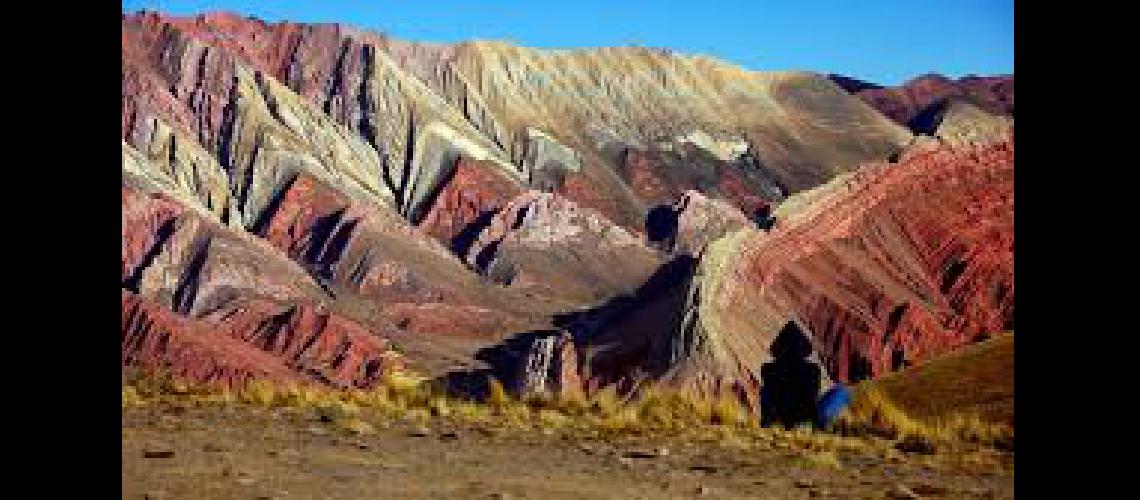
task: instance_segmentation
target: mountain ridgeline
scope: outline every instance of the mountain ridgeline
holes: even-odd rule
[[[814,359],[831,379],[852,380],[878,376],[1012,326],[1012,78],[962,80],[917,93],[805,72],[754,72],[711,58],[638,47],[543,50],[487,41],[441,44],[415,43],[339,24],[273,23],[221,12],[183,18],[141,11],[122,15],[122,285],[124,366],[163,366],[189,378],[238,384],[253,378],[318,381],[339,386],[367,387],[390,368],[410,367],[473,391],[492,374],[517,391],[595,391],[611,385],[626,393],[659,383],[712,394],[729,391],[752,403],[773,336],[790,320],[810,332]]]

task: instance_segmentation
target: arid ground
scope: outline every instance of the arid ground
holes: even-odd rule
[[[410,422],[397,422],[368,436],[354,436],[297,411],[241,406],[226,408],[190,408],[174,405],[150,405],[124,410],[122,434],[123,498],[692,498],[919,498],[1013,498],[1012,453],[983,449],[966,453],[928,455],[898,452],[887,440],[861,439],[862,449],[815,452],[800,446],[794,436],[771,433],[752,440],[684,439],[665,437],[632,437],[615,440],[530,431],[497,431],[492,428],[459,427],[438,420],[424,429]]]

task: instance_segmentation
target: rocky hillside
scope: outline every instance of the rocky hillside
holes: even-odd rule
[[[1014,75],[992,76],[967,76],[956,80],[937,74],[928,74],[912,79],[897,87],[886,87],[839,75],[830,75],[833,82],[857,96],[896,122],[909,128],[916,133],[929,133],[930,116],[939,114],[948,106],[950,101],[968,104],[985,114],[1012,119],[1014,112]]]
[[[731,391],[751,400],[760,384],[759,367],[771,359],[770,345],[788,322],[796,322],[811,335],[815,359],[832,378],[850,382],[879,376],[917,363],[1013,326],[1013,144],[1008,139],[983,145],[919,142],[894,163],[873,163],[782,204],[776,211],[777,225],[769,232],[739,226],[704,247],[696,259],[683,254],[666,266],[633,296],[578,315],[560,332],[538,337],[521,351],[518,376],[527,391],[532,387],[587,390],[614,384],[629,391],[648,383],[661,383],[709,394]]]
[[[315,379],[342,386],[369,386],[387,369],[405,365],[442,377],[496,374],[519,389],[611,386],[632,392],[640,382],[674,382],[701,390],[751,387],[774,328],[795,317],[826,347],[816,358],[844,380],[889,371],[883,348],[912,361],[949,349],[1012,319],[1012,123],[994,125],[971,108],[950,107],[931,121],[945,145],[931,146],[824,75],[800,72],[752,72],[714,59],[634,47],[553,51],[483,41],[448,45],[415,43],[339,24],[269,23],[223,12],[181,18],[145,12],[122,15],[122,341],[124,366],[165,366],[187,377],[234,384],[252,378]],[[962,214],[983,214],[986,225],[964,223]],[[853,372],[855,352],[871,368]]]

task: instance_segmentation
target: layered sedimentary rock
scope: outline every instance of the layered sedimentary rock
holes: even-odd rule
[[[960,202],[989,215],[998,202],[973,198],[974,170],[947,171],[961,153],[910,153],[897,168],[856,166],[896,156],[914,135],[825,77],[807,72],[751,72],[713,59],[633,47],[554,51],[481,41],[449,45],[408,42],[338,24],[267,23],[222,12],[182,18],[142,12],[122,16],[123,335],[125,364],[164,364],[195,378],[235,383],[252,377],[316,379],[339,385],[368,385],[383,370],[406,360],[430,371],[465,365],[517,332],[547,332],[514,337],[507,363],[489,363],[521,391],[569,391],[615,384],[629,391],[644,382],[672,383],[697,391],[750,393],[772,326],[795,315],[823,342],[817,356],[839,378],[882,371],[882,348],[904,363],[940,350],[1012,316],[1011,295],[998,224],[985,236],[955,226]],[[1005,136],[1006,129],[967,108],[947,107],[933,133],[949,143],[974,144]],[[877,199],[863,193],[881,184],[933,190],[928,208],[892,189]],[[935,87],[906,97],[906,111],[929,105],[947,93]],[[755,229],[777,203],[777,227],[770,233]],[[949,284],[936,294],[916,285],[945,276]],[[869,340],[882,321],[895,325],[878,345]],[[805,222],[821,206],[837,206],[835,214]],[[970,80],[962,85],[1004,92],[987,82]],[[408,357],[401,361],[387,350],[396,341]],[[850,234],[833,228],[837,217],[851,222]],[[932,250],[934,237],[953,248]],[[927,174],[915,173],[922,162],[934,165]],[[851,195],[850,182],[868,188]],[[1001,172],[992,190],[1005,189]],[[762,274],[775,282],[741,278]]]
[[[340,25],[271,24],[220,12],[187,19],[143,12],[123,16],[123,136],[135,149],[153,150],[152,139],[136,130],[157,118],[212,153],[228,176],[240,214],[254,219],[265,195],[294,170],[305,170],[334,185],[361,200],[391,204],[409,220],[420,222],[460,156],[496,164],[502,175],[539,189],[553,190],[596,209],[626,227],[638,227],[645,204],[614,171],[619,151],[684,137],[715,148],[719,157],[739,150],[718,145],[741,144],[757,158],[764,173],[792,192],[808,188],[864,161],[885,157],[908,139],[908,134],[846,94],[822,76],[804,73],[756,73],[710,59],[635,48],[543,52],[485,41],[447,45],[410,43]]]
[[[371,304],[373,316],[399,326],[402,330],[425,333],[453,332],[476,336],[494,334],[511,325],[509,298],[494,287],[487,287],[444,246],[406,223],[390,211],[357,203],[307,174],[301,174],[288,183],[268,210],[256,233],[298,263],[335,295],[352,294],[358,300]]]
[[[490,218],[515,197],[523,192],[522,187],[500,174],[490,165],[462,158],[457,163],[453,175],[447,179],[420,225],[424,231],[450,247],[458,255],[465,255],[473,239],[490,222]]]
[[[756,226],[756,221],[749,218],[736,207],[724,201],[706,197],[697,191],[689,191],[672,207],[677,216],[677,228],[673,251],[693,255],[699,255],[709,243],[735,231]]]
[[[871,164],[811,192],[792,198],[777,211],[777,224],[769,233],[745,227],[708,244],[694,261],[682,256],[662,267],[649,283],[627,300],[577,316],[564,327],[573,333],[582,386],[588,390],[611,384],[628,391],[649,383],[668,384],[701,393],[734,393],[749,402],[762,382],[759,367],[772,359],[769,350],[777,333],[793,320],[812,336],[815,359],[832,378],[848,382],[873,377],[958,347],[988,333],[1013,328],[1013,148],[1010,140],[993,143],[954,146],[929,140],[917,144],[896,163]],[[545,385],[557,387],[568,383],[564,376]]]
[[[240,383],[253,376],[280,379],[312,378],[340,385],[364,386],[374,381],[383,371],[399,364],[398,356],[390,352],[387,342],[354,321],[324,310],[325,293],[300,267],[275,253],[269,244],[238,230],[226,228],[160,194],[150,194],[123,187],[123,362],[128,364],[163,366],[180,375],[200,380]]]
[[[832,80],[849,92],[853,93],[894,121],[912,128],[921,127],[913,121],[924,113],[929,113],[932,106],[938,106],[949,99],[965,100],[988,114],[1013,117],[1014,111],[1014,79],[1012,75],[996,76],[968,76],[955,80],[936,74],[928,74],[913,79],[897,87],[885,87],[837,75],[831,75]]]
[[[535,295],[560,298],[581,303],[590,303],[634,289],[648,277],[658,262],[658,256],[645,245],[641,239],[613,223],[596,211],[579,205],[556,194],[531,190],[519,195],[493,216],[467,249],[464,257],[471,267],[495,282]]]

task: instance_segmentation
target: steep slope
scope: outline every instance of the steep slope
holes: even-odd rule
[[[123,186],[123,293],[122,344],[124,365],[163,367],[192,379],[237,384],[254,377],[286,380],[313,378],[338,385],[367,386],[387,370],[399,365],[399,356],[389,351],[389,343],[354,321],[325,310],[324,293],[299,267],[275,254],[267,244],[247,234],[221,226],[163,196],[148,194]]]
[[[931,113],[931,107],[940,105],[951,98],[961,101],[968,102],[982,111],[994,115],[1012,117],[1014,112],[1014,77],[1010,75],[979,77],[968,76],[955,80],[936,74],[926,74],[913,79],[897,87],[885,87],[838,75],[830,75],[831,79],[846,90],[854,94],[896,122],[915,130],[922,127],[916,125],[914,120],[924,113]]]
[[[626,391],[645,383],[664,383],[706,393],[732,391],[749,400],[762,381],[758,369],[770,359],[770,343],[791,320],[812,336],[816,359],[835,380],[855,381],[878,376],[961,346],[987,334],[1013,328],[1013,147],[1009,139],[997,143],[952,145],[931,141],[920,141],[896,163],[870,164],[815,190],[792,198],[776,210],[777,224],[769,233],[745,227],[707,244],[695,262],[682,257],[665,266],[634,297],[576,317],[564,328],[572,334],[573,348],[562,346],[555,353],[572,353],[580,371],[542,385],[565,388],[571,379],[588,389],[613,384]],[[545,346],[534,341],[532,351]]]
[[[658,256],[644,244],[643,240],[614,224],[594,210],[580,206],[556,194],[539,192],[531,190],[516,196],[489,220],[486,226],[473,240],[463,256],[471,267],[494,281],[533,295],[557,298],[580,304],[594,303],[635,288],[647,278],[658,264]]]
[[[979,251],[969,231],[950,238],[961,221],[941,214],[975,195],[944,179],[915,174],[911,165],[892,169],[856,166],[896,156],[914,136],[821,74],[751,72],[713,59],[633,47],[553,51],[483,41],[446,45],[407,42],[337,24],[268,23],[223,12],[184,18],[148,13],[122,15],[122,115],[124,363],[167,363],[197,377],[233,381],[255,376],[316,378],[344,385],[366,385],[395,360],[386,351],[396,341],[407,362],[434,374],[472,365],[512,333],[566,330],[555,338],[542,333],[521,366],[548,367],[565,380],[550,387],[621,385],[666,381],[701,391],[752,389],[769,334],[794,315],[828,345],[818,356],[839,379],[881,372],[882,356],[868,337],[886,314],[912,331],[886,344],[913,360],[959,342],[1013,315],[1001,238]],[[939,136],[955,143],[1004,137],[1006,132],[966,106],[937,116]],[[946,181],[945,204],[911,210],[914,200],[888,203],[903,187],[869,201],[848,191],[853,183],[923,187]],[[827,216],[801,222],[797,213],[832,205],[854,228],[850,234],[828,233],[836,222]],[[940,273],[966,276],[939,293],[915,292],[915,283]],[[969,248],[932,250],[924,236],[936,232]],[[991,277],[1002,283],[998,307],[980,290]],[[777,227],[770,233],[754,228],[778,202]],[[734,286],[740,275],[762,271],[780,278]],[[875,368],[850,369],[844,360],[860,351]],[[665,240],[654,225],[657,215],[667,221]],[[972,179],[970,170],[944,174]]]
[[[750,72],[710,59],[632,48],[547,52],[488,42],[441,45],[409,43],[340,25],[269,24],[220,12],[182,19],[147,12],[123,15],[123,138],[138,150],[151,150],[149,135],[135,133],[137,126],[157,118],[210,151],[233,180],[237,204],[247,218],[253,218],[278,171],[304,169],[315,175],[335,173],[324,181],[362,200],[390,204],[411,221],[421,221],[461,156],[486,162],[508,179],[540,189],[555,190],[630,228],[640,225],[645,203],[614,170],[624,148],[693,141],[694,134],[709,139],[695,142],[723,153],[715,144],[744,143],[764,177],[792,192],[808,188],[864,161],[884,158],[906,141],[909,135],[816,74]],[[690,181],[680,189],[700,189]]]

